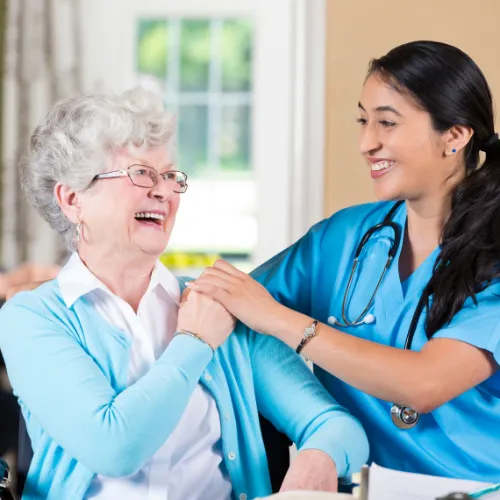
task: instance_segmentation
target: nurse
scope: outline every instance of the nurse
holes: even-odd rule
[[[251,329],[279,338],[314,362],[316,375],[341,404],[348,408],[363,424],[370,440],[372,462],[399,470],[496,482],[500,480],[500,279],[500,143],[494,129],[492,98],[484,75],[470,57],[457,48],[442,43],[422,41],[396,47],[386,55],[371,62],[359,102],[359,149],[367,164],[379,202],[348,208],[315,225],[303,238],[256,270],[250,277],[221,260],[189,286],[215,298]],[[480,150],[486,155],[480,166]]]

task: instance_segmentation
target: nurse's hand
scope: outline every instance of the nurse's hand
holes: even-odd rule
[[[219,259],[213,266],[206,269],[199,278],[192,282],[186,284],[190,289],[209,296],[224,306],[234,316],[252,329],[260,333],[271,334],[275,331],[282,315],[286,308],[277,302],[262,285],[247,274],[239,270],[227,262]]]
[[[280,490],[281,491],[307,490],[312,491],[337,492],[338,477],[336,467],[334,462],[329,455],[320,450],[312,449],[300,451],[288,470]]]

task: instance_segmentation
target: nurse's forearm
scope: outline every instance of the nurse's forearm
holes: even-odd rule
[[[441,405],[476,385],[494,373],[496,366],[490,355],[474,347],[459,341],[448,339],[437,339],[427,343],[422,352],[410,351],[384,345],[350,335],[320,323],[317,328],[317,335],[306,344],[302,352],[307,358],[336,377],[364,392],[384,400],[411,407],[422,413],[426,413]],[[307,316],[285,308],[281,312],[272,333],[293,348],[297,347],[303,337],[304,329],[314,320]]]
[[[302,354],[319,366],[338,378],[363,391],[385,400],[402,404],[409,404],[408,397],[408,388],[415,388],[414,371],[421,371],[418,365],[418,353],[411,351],[406,352],[352,336],[320,323],[316,328],[317,336],[310,340],[302,350]],[[274,334],[293,348],[298,346],[304,334],[304,328],[312,322],[312,318],[288,309],[286,314],[281,315],[282,323]]]

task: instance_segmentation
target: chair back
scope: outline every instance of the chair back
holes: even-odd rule
[[[33,451],[30,437],[29,437],[24,419],[21,413],[19,420],[19,428],[18,445],[16,479],[17,477],[16,486],[16,491],[20,499],[21,498],[24,487],[30,466],[33,456]]]

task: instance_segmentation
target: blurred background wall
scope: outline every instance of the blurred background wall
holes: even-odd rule
[[[357,150],[357,104],[369,60],[382,55],[395,46],[409,41],[423,39],[442,41],[457,46],[469,54],[484,72],[498,105],[500,97],[500,41],[499,36],[500,2],[496,0],[424,0],[405,2],[395,0],[361,1],[344,1],[328,0],[327,5],[326,28],[326,102],[325,155],[324,214],[328,215],[343,207],[373,199],[371,179]]]

